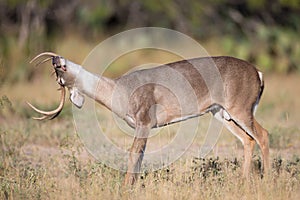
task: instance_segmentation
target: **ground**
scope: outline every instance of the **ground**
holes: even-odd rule
[[[257,119],[270,133],[270,142],[272,169],[268,177],[261,178],[260,170],[261,166],[260,151],[256,147],[253,159],[253,167],[250,180],[246,181],[241,176],[241,167],[243,159],[242,146],[238,140],[227,131],[223,130],[217,144],[212,152],[204,159],[186,155],[170,165],[155,172],[147,171],[141,174],[137,183],[134,187],[127,187],[123,186],[124,173],[111,168],[93,158],[87,151],[74,129],[71,104],[68,100],[62,113],[56,120],[41,122],[32,120],[30,117],[35,115],[25,103],[26,100],[46,109],[54,108],[57,104],[59,99],[59,92],[55,91],[56,85],[51,79],[38,79],[33,82],[11,85],[5,84],[1,87],[0,134],[0,199],[99,199],[103,198],[118,199],[225,199],[300,199],[300,193],[300,102],[298,98],[300,94],[300,75],[272,75],[266,74],[265,79],[266,87],[256,114]],[[132,141],[130,137],[119,139],[120,132],[113,125],[105,131],[110,139],[128,149]],[[201,118],[197,136],[189,151],[196,150],[203,140],[203,134],[207,129],[210,115]],[[112,118],[105,117],[108,113],[103,107],[97,106],[99,118],[103,119],[103,123],[112,124]],[[149,140],[148,151],[155,149],[159,143]],[[169,140],[172,134],[161,134],[160,139]]]

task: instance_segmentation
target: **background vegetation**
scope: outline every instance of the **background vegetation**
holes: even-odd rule
[[[71,0],[5,0],[0,2],[0,30],[1,80],[8,79],[9,81],[28,80],[34,77],[34,71],[28,67],[28,59],[38,52],[49,50],[54,51],[58,49],[62,41],[74,36],[86,43],[94,44],[116,33],[132,28],[147,26],[156,26],[174,29],[187,34],[198,40],[203,44],[207,44],[206,48],[211,49],[208,43],[216,44],[211,53],[231,55],[248,60],[258,65],[264,70],[285,73],[291,73],[299,70],[300,56],[300,44],[299,40],[300,22],[300,0],[246,0],[242,1],[234,0],[215,0],[211,1],[195,0],[182,1],[178,0],[146,0],[142,1],[134,0],[87,1]]]
[[[300,89],[300,42],[299,38],[300,24],[300,0],[214,0],[210,1],[198,0],[146,0],[142,1],[134,0],[85,1],[71,0],[0,0],[0,199],[98,199],[102,198],[117,199],[151,199],[155,198],[194,199],[300,199],[300,103],[299,99]],[[261,154],[256,148],[253,160],[252,178],[247,182],[240,178],[241,166],[243,153],[241,143],[224,129],[215,150],[204,160],[188,157],[184,157],[167,168],[154,172],[146,172],[140,175],[138,183],[134,188],[127,188],[122,186],[124,174],[95,161],[86,151],[80,140],[76,135],[73,127],[71,106],[68,100],[62,114],[54,121],[36,122],[30,118],[36,114],[26,106],[25,101],[29,101],[41,108],[50,109],[56,106],[59,94],[55,90],[57,86],[50,74],[49,68],[36,68],[29,64],[31,58],[42,51],[54,51],[80,64],[86,55],[100,42],[110,36],[125,30],[145,26],[156,26],[174,29],[187,34],[200,42],[211,55],[230,55],[244,59],[258,65],[265,74],[266,89],[257,112],[257,118],[270,133],[270,139],[272,170],[268,179],[260,179]],[[133,61],[121,60],[123,65],[114,69],[110,76],[117,76],[130,68],[152,56],[151,53],[133,55]],[[203,117],[199,126],[199,136],[207,129],[208,119]],[[98,112],[102,119],[107,119],[103,123],[111,124],[109,116],[104,109]],[[108,136],[122,135],[116,131],[116,127],[110,127]],[[200,136],[196,141],[195,148],[202,144]],[[128,140],[125,147],[129,148],[132,140]],[[157,144],[153,141],[149,146]]]

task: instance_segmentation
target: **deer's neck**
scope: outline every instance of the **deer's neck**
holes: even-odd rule
[[[85,70],[86,69],[81,68],[77,77],[75,85],[80,92],[95,100],[97,102],[105,106],[109,109],[112,110],[112,106],[111,104],[112,100],[112,96],[113,90],[115,86],[115,81],[111,79],[102,76],[98,76]]]

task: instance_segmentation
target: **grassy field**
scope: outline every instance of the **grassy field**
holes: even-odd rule
[[[0,121],[0,199],[141,199],[259,199],[300,199],[300,100],[300,75],[266,75],[266,88],[256,115],[259,122],[270,131],[270,141],[272,169],[268,178],[260,179],[260,170],[261,164],[260,153],[256,147],[253,159],[253,167],[250,180],[246,181],[241,178],[242,153],[242,147],[238,140],[224,129],[214,150],[204,159],[185,156],[167,167],[154,172],[145,172],[140,175],[137,184],[131,188],[122,186],[124,173],[110,168],[103,164],[96,161],[92,156],[88,154],[76,133],[73,125],[71,105],[68,100],[61,115],[56,120],[41,122],[35,121],[30,118],[35,115],[24,102],[29,101],[42,108],[47,109],[55,107],[59,98],[59,93],[55,90],[57,86],[52,78],[40,78],[31,83],[18,83],[14,85],[4,84],[0,89],[0,98],[1,102]],[[209,116],[201,119],[199,134],[207,129]],[[110,128],[112,131],[108,132],[113,139],[115,135],[114,128]],[[149,148],[155,148],[155,142],[149,141]],[[125,148],[129,148],[131,141],[129,138],[125,144]],[[108,113],[99,108],[100,113]]]

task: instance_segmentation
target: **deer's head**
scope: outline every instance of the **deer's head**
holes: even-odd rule
[[[56,79],[61,88],[60,89],[62,92],[60,103],[59,107],[56,109],[52,111],[43,111],[36,108],[29,103],[28,103],[30,107],[31,107],[36,111],[41,114],[43,114],[43,116],[39,118],[34,118],[37,119],[41,119],[39,120],[48,119],[52,119],[56,117],[61,111],[64,105],[65,97],[65,87],[69,88],[70,94],[70,98],[71,102],[79,108],[81,108],[84,102],[84,98],[83,94],[80,93],[76,86],[76,82],[77,76],[80,72],[81,68],[81,66],[74,63],[54,53],[50,52],[45,52],[38,55],[29,62],[31,63],[41,58],[45,58],[35,64],[37,65],[37,66],[41,64],[51,60],[55,71],[54,72],[56,75]]]

